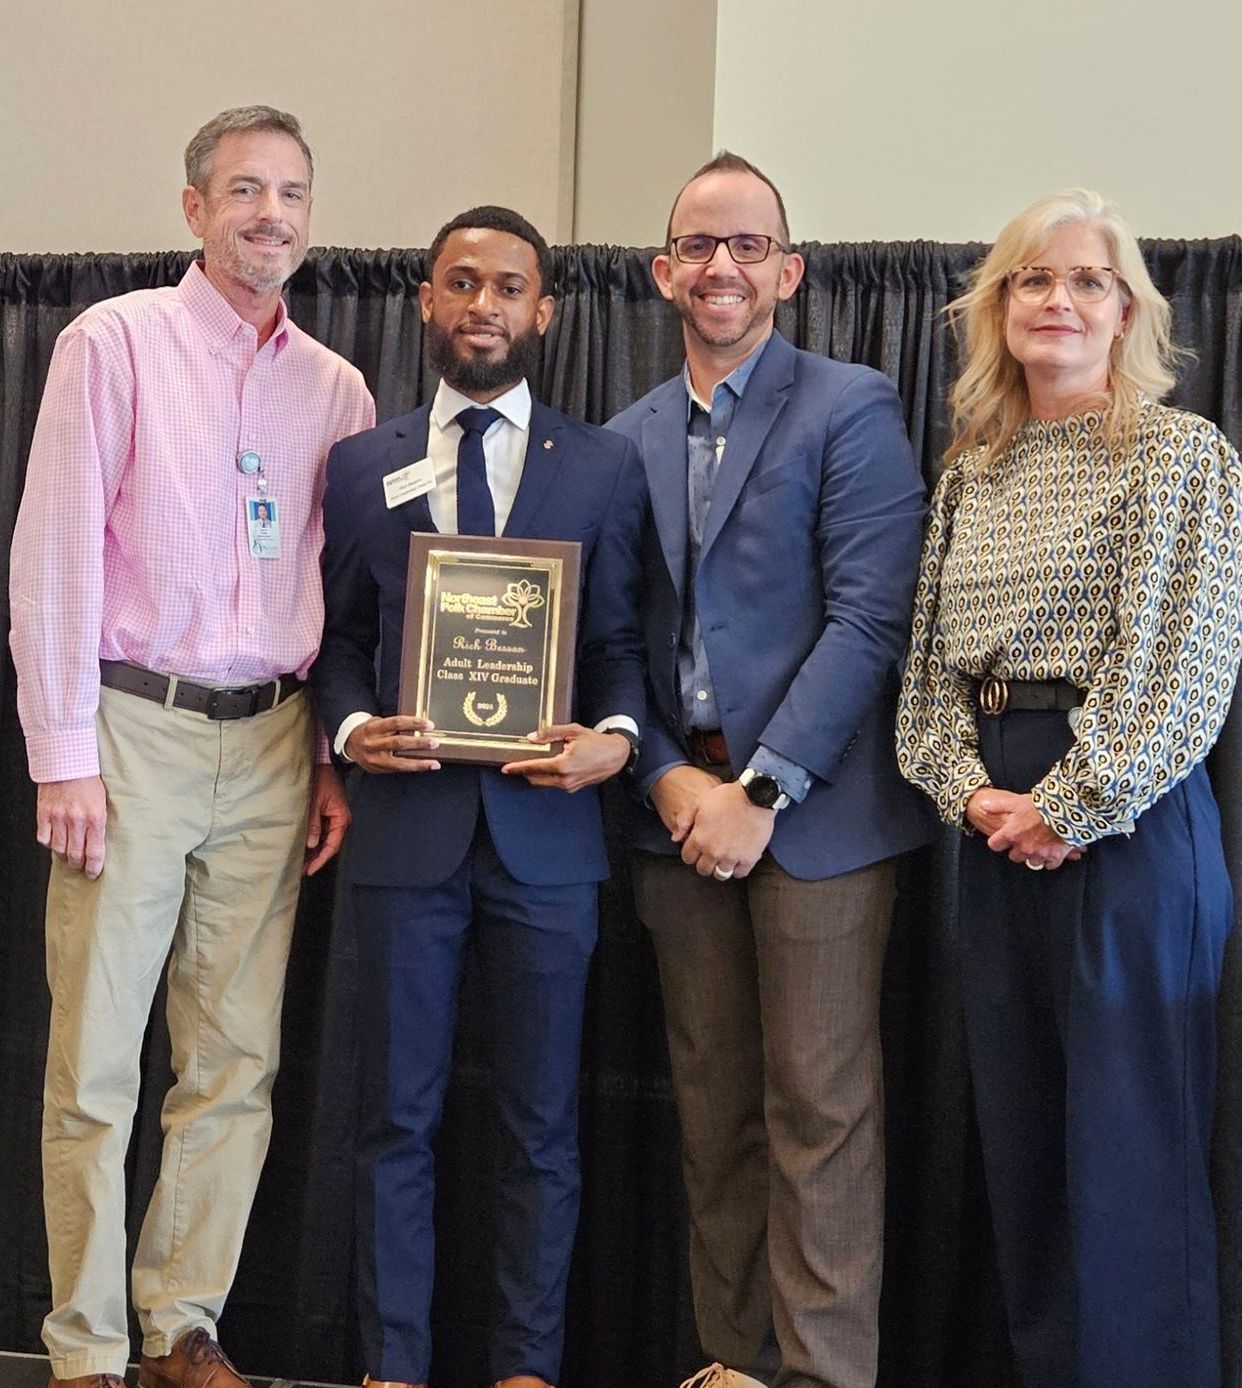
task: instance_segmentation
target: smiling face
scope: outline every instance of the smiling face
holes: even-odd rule
[[[685,264],[671,250],[655,257],[651,268],[662,295],[675,304],[683,322],[688,355],[699,352],[741,361],[771,334],[776,304],[791,297],[801,279],[803,264],[800,254],[780,252],[774,244],[768,258],[757,264],[737,265],[721,243],[707,264]],[[724,237],[745,233],[770,236],[776,244],[785,242],[775,195],[764,181],[748,172],[714,171],[693,180],[680,194],[671,222],[671,238],[694,234]]]
[[[465,227],[450,232],[431,270],[431,279],[419,287],[430,364],[451,386],[481,403],[494,398],[521,381],[538,362],[541,338],[551,319],[554,303],[551,296],[544,294],[535,247],[512,233],[494,229]]]
[[[215,149],[204,189],[188,187],[183,192],[183,205],[188,226],[203,242],[204,270],[224,295],[275,296],[306,255],[311,199],[309,175],[304,155],[294,138],[277,131],[250,131],[223,135]]]
[[[1060,277],[1043,303],[1021,303],[1009,294],[1006,315],[1006,344],[1013,357],[1022,365],[1031,397],[1047,392],[1063,398],[1092,396],[1108,389],[1110,351],[1115,341],[1124,331],[1128,311],[1120,281],[1116,281],[1106,298],[1092,304],[1074,300]],[[1049,268],[1059,277],[1078,266],[1105,267],[1113,263],[1108,243],[1101,230],[1087,222],[1070,222],[1056,229],[1039,253],[1031,257],[1029,263]]]

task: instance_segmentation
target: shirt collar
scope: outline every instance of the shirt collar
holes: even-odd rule
[[[529,429],[532,407],[530,389],[526,380],[522,379],[518,384],[488,403],[487,408],[495,409],[504,419],[520,430],[525,431]],[[431,413],[433,421],[440,430],[446,429],[463,409],[479,407],[479,403],[460,392],[441,379],[436,392]]]
[[[716,385],[716,390],[726,386],[736,398],[740,400],[752,373],[771,338],[770,333],[730,375]],[[683,367],[683,380],[687,394],[687,420],[689,420],[692,406],[697,405],[710,415],[711,411],[711,403],[702,401],[697,395],[691,382],[688,360]]]
[[[201,259],[190,264],[177,287],[181,299],[209,342],[216,345],[231,341],[241,328],[254,328],[240,317],[232,306],[206,276]],[[276,323],[270,340],[277,350],[287,340],[288,316],[283,298],[278,301]]]

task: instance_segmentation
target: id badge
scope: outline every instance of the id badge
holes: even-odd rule
[[[281,551],[277,502],[269,495],[247,497],[245,501],[248,542],[251,555],[256,559],[267,560],[280,559]]]

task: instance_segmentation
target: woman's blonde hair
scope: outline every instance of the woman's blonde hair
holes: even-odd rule
[[[970,290],[949,305],[947,312],[963,350],[964,366],[949,395],[956,435],[947,452],[948,459],[972,448],[982,448],[982,464],[990,463],[1003,453],[1031,412],[1023,370],[1006,345],[1009,272],[1038,258],[1055,230],[1074,221],[1087,223],[1103,235],[1128,315],[1124,332],[1113,344],[1110,354],[1108,393],[1098,402],[1104,416],[1102,430],[1109,442],[1117,442],[1135,428],[1142,397],[1161,398],[1175,384],[1173,369],[1180,354],[1171,342],[1171,308],[1152,282],[1136,240],[1116,206],[1090,190],[1073,189],[1038,199],[1007,224],[972,277]]]

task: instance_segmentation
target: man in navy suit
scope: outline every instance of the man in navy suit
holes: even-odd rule
[[[896,666],[905,645],[924,511],[924,490],[911,458],[897,393],[881,373],[795,350],[773,330],[776,304],[793,296],[803,271],[776,187],[751,164],[726,152],[696,173],[678,196],[653,276],[682,317],[686,369],[615,418],[609,426],[640,447],[655,519],[645,550],[649,707],[636,774],[648,807],[638,824],[634,890],[658,957],[683,1137],[696,1320],[709,1364],[693,1382],[733,1388],[777,1381],[783,1388],[867,1388],[875,1382],[883,1207],[882,1103],[878,1011],[881,970],[894,890],[894,856],[929,837],[923,809],[902,787],[892,745]]]
[[[527,382],[553,311],[548,247],[530,223],[505,208],[483,207],[459,215],[437,234],[420,294],[430,362],[442,378],[431,405],[338,444],[329,456],[325,502],[325,634],[313,679],[319,710],[338,754],[364,768],[354,809],[350,870],[358,944],[364,1071],[357,1202],[362,1340],[371,1384],[425,1385],[429,1371],[434,1179],[432,1148],[448,1076],[463,950],[472,939],[485,983],[500,1124],[500,1181],[496,1256],[500,1311],[490,1344],[493,1378],[505,1388],[542,1388],[555,1382],[562,1348],[564,1297],[578,1208],[577,1076],[585,978],[596,935],[596,892],[607,868],[596,786],[628,764],[644,714],[644,676],[637,602],[646,485],[632,443],[566,418],[532,400]],[[577,541],[582,548],[575,710],[581,721],[539,730],[539,740],[564,743],[558,755],[489,768],[438,761],[435,729],[424,720],[396,714],[408,545],[411,530]]]

